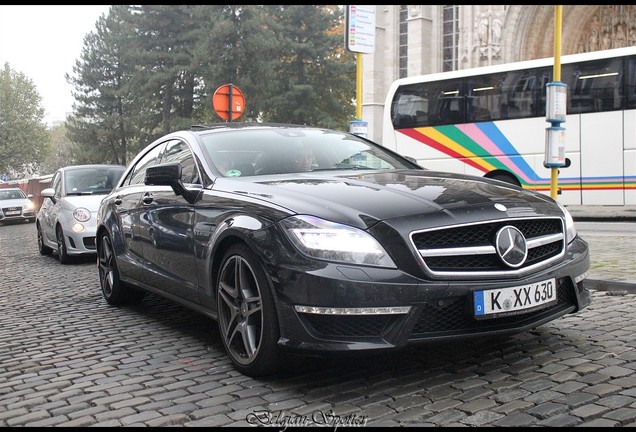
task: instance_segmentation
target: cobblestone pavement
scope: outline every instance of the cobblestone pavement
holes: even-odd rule
[[[0,226],[0,427],[75,426],[245,426],[253,423],[278,427],[325,424],[329,426],[636,426],[636,292],[592,290],[593,302],[588,308],[517,336],[458,344],[436,344],[387,354],[352,358],[308,359],[296,363],[285,373],[263,379],[252,379],[235,372],[225,354],[214,322],[151,294],[139,305],[111,308],[101,298],[94,259],[61,266],[55,256],[47,257],[38,255],[34,224]]]
[[[636,224],[634,224],[634,231],[632,235],[619,235],[615,233],[608,235],[601,232],[589,231],[584,231],[581,235],[589,244],[591,260],[590,272],[588,279],[610,282],[614,282],[625,283],[633,285],[633,289],[636,290]]]

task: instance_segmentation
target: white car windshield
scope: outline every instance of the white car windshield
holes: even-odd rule
[[[18,189],[19,190],[0,190],[0,200],[22,199],[23,199],[27,198],[23,191]]]

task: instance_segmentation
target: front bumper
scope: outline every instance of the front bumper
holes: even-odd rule
[[[411,344],[428,342],[511,334],[523,332],[584,308],[591,303],[591,295],[583,283],[590,266],[589,250],[585,241],[578,238],[569,245],[564,261],[520,279],[429,281],[418,279],[397,270],[362,268],[330,264],[309,271],[296,268],[278,269],[278,277],[273,278],[281,332],[280,345],[288,349],[320,352],[399,348]],[[473,318],[473,291],[502,288],[541,281],[548,278],[556,278],[557,303],[538,310],[502,317],[480,320]],[[312,307],[335,308],[389,308],[410,307],[406,313],[354,314],[325,314],[298,312],[297,305]]]
[[[69,255],[96,254],[96,246],[95,241],[96,231],[95,222],[93,219],[92,224],[84,224],[84,231],[78,233],[73,231],[72,227],[65,227],[63,231],[65,236],[67,251]]]
[[[36,221],[35,220],[36,215],[34,210],[29,210],[25,211],[20,211],[20,214],[11,215],[7,215],[3,212],[0,216],[0,223],[7,222],[21,222],[25,221],[30,222]]]

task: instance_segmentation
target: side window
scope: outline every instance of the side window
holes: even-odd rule
[[[145,174],[148,167],[154,165],[158,164],[161,156],[161,152],[165,145],[165,143],[161,143],[153,148],[144,155],[136,164],[132,171],[132,176],[129,184],[133,185],[140,184],[144,184]]]
[[[502,94],[498,118],[504,119],[527,118],[537,116],[540,109],[540,102],[536,99],[542,90],[541,81],[541,73],[536,69],[512,71],[505,73],[502,82],[502,86],[501,90]]]
[[[636,59],[632,58],[628,58],[626,61],[626,73],[625,90],[626,108],[631,109],[636,108]]]
[[[58,172],[56,172],[53,178],[51,183],[51,187],[55,190],[55,196],[61,196],[61,174],[58,170]]]
[[[200,183],[197,167],[191,151],[186,143],[180,140],[175,140],[168,142],[162,158],[161,163],[178,162],[182,165],[182,175],[181,179],[184,184],[193,184]]]
[[[567,110],[568,114],[608,111],[620,109],[622,101],[621,94],[623,72],[621,59],[591,61],[577,64],[568,64],[563,66],[562,75],[566,80],[568,88],[567,102],[568,106]]]

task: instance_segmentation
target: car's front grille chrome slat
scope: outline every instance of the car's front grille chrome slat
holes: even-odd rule
[[[562,258],[565,252],[565,235],[561,218],[552,218],[504,219],[484,223],[460,225],[435,229],[418,231],[411,233],[411,242],[417,250],[424,268],[434,276],[501,276],[526,274]],[[528,255],[524,264],[517,268],[508,267],[498,256],[495,244],[496,232],[507,225],[517,228],[525,237],[528,250]]]

